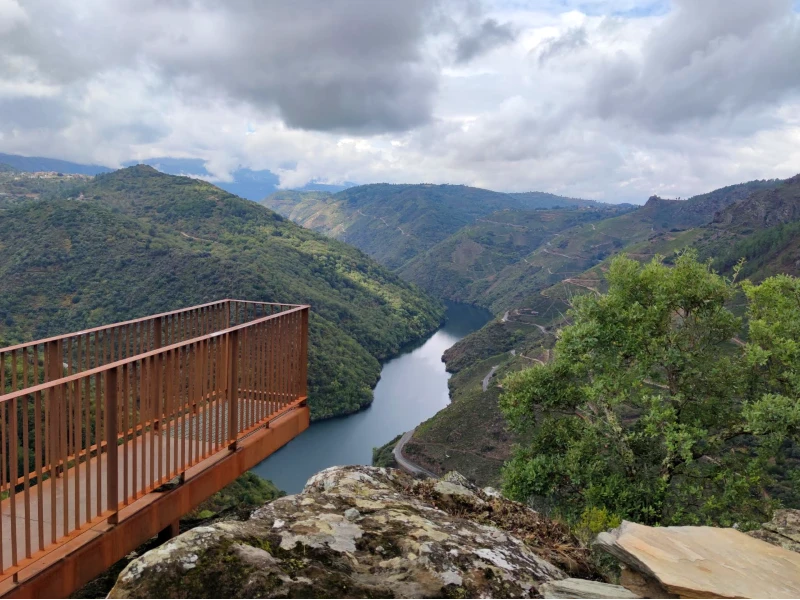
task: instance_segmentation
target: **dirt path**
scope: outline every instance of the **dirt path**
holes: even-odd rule
[[[600,281],[588,280],[584,280],[569,278],[563,280],[564,283],[568,283],[573,285],[587,289],[594,292],[600,296],[600,292],[594,287],[587,284],[591,283],[599,286]]]
[[[573,260],[579,260],[582,258],[580,257],[575,256],[571,256],[561,253],[552,251],[546,248],[543,248],[542,251],[549,254],[559,256]]]
[[[217,243],[213,240],[211,240],[192,236],[182,231],[179,231],[180,234],[186,238],[191,239],[197,241],[208,243]]]
[[[499,222],[486,219],[482,219],[478,218],[480,219],[476,219],[476,222],[483,222],[500,225],[501,226],[506,226],[517,229],[524,230],[528,230],[528,228],[524,226],[516,225],[517,224]]]
[[[393,450],[393,454],[396,461],[401,468],[413,475],[424,475],[434,479],[438,478],[435,474],[405,458],[402,452],[405,445],[412,436],[415,430],[414,428],[404,434],[395,446]]]
[[[482,382],[483,392],[486,392],[488,389],[491,378],[492,378],[499,366],[493,366],[489,373],[485,377]]]

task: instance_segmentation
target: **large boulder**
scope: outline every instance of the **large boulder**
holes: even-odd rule
[[[519,504],[490,496],[453,476],[446,482],[419,482],[398,471],[372,467],[356,466],[330,468],[312,477],[301,494],[280,498],[255,511],[248,521],[224,522],[194,529],[143,555],[125,568],[110,594],[110,598],[181,597],[211,598],[292,597],[535,597],[543,583],[566,578],[565,572],[545,557],[560,556],[566,566],[580,563],[583,549],[569,546],[567,534],[558,526]],[[545,532],[554,539],[551,548],[546,547]]]
[[[623,566],[620,584],[642,597],[655,598],[684,597],[693,598],[800,598],[800,554],[760,540],[732,528],[696,527],[687,526],[669,527],[650,527],[624,521],[619,528],[599,534],[595,543],[618,559]]]

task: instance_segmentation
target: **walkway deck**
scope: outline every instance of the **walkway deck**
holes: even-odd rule
[[[182,336],[169,314],[156,316],[147,326],[150,337],[176,340],[169,346],[139,343],[140,355],[134,352],[103,365],[97,356],[60,378],[38,384],[39,343],[0,351],[0,391],[13,389],[0,399],[0,597],[67,596],[157,533],[176,529],[177,519],[307,428],[306,383],[308,307],[280,305],[280,312],[254,310],[248,317],[247,302],[234,318],[231,300],[204,306],[192,319],[205,319],[208,328],[197,327]],[[62,338],[44,341],[42,355],[62,373],[62,364],[71,366],[74,348],[103,347],[104,340],[78,332],[66,343]],[[228,390],[237,390],[235,402],[230,402]],[[122,326],[118,324],[102,330],[106,333]],[[20,467],[27,463],[32,469],[29,473]]]

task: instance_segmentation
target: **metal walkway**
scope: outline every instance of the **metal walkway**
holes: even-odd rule
[[[178,518],[308,427],[309,415],[306,402],[308,307],[226,300],[0,350],[0,443],[0,595],[8,597],[67,596],[155,534],[175,529]]]

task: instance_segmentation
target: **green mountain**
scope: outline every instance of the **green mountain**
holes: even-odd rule
[[[456,373],[450,380],[452,403],[418,428],[406,447],[406,454],[419,464],[435,472],[459,470],[483,484],[496,484],[501,463],[508,458],[516,438],[505,429],[497,403],[500,391],[495,385],[507,374],[549,360],[558,329],[564,324],[573,296],[605,289],[604,273],[611,258],[621,252],[644,262],[657,254],[670,256],[673,252],[692,245],[706,257],[715,257],[718,268],[726,272],[744,256],[747,260],[743,274],[757,280],[779,272],[800,275],[800,176],[786,181],[757,181],[728,187],[682,201],[653,198],[634,211],[600,220],[589,220],[557,231],[527,255],[501,269],[489,286],[470,299],[491,309],[500,317],[457,343],[443,355],[449,371]],[[440,263],[429,262],[429,272],[448,272],[457,267],[444,251],[439,256]],[[506,231],[510,236],[523,217],[521,212],[505,212]],[[470,235],[464,229],[435,248],[455,247]],[[482,390],[483,379],[494,369],[487,391]],[[464,289],[480,289],[474,284],[464,284]],[[418,281],[429,288],[428,279]]]
[[[414,185],[373,184],[351,188],[335,194],[287,192],[279,192],[264,199],[263,204],[305,227],[315,230],[358,247],[381,263],[393,269],[397,269],[465,226],[473,224],[476,220],[501,210],[539,208],[546,204],[556,205],[580,201],[547,194],[508,194],[464,186],[422,184]]]
[[[405,279],[413,282],[435,296],[461,302],[482,303],[485,296],[498,279],[505,268],[517,263],[563,231],[606,219],[626,209],[607,206],[599,209],[565,210],[501,211],[478,219],[405,264],[398,272]]]
[[[305,230],[263,207],[198,180],[162,174],[150,167],[138,166],[99,176],[61,197],[21,202],[6,210],[0,220],[0,345],[47,336],[229,297],[312,304],[309,381],[311,413],[315,419],[351,412],[368,404],[380,370],[379,360],[394,355],[403,345],[432,331],[441,321],[443,307],[354,248]]]

